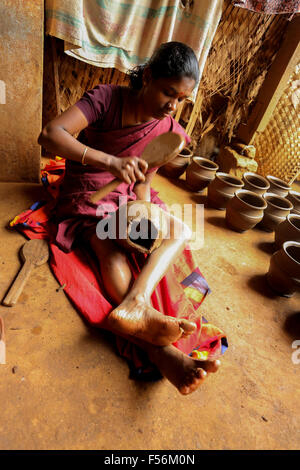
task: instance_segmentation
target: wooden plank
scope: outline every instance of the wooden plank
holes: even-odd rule
[[[6,85],[2,87],[2,95],[5,88],[5,94],[0,101],[0,181],[17,181],[40,182],[40,147],[36,142],[41,129],[42,111],[42,80],[43,58],[43,26],[44,4],[43,0],[30,1],[18,0],[0,0],[0,80]]]
[[[237,137],[246,144],[251,144],[254,140],[256,132],[263,132],[268,123],[277,104],[287,84],[289,78],[300,58],[300,17],[296,16],[288,26],[282,45],[276,56],[274,61],[267,75],[258,95],[256,103],[247,123],[239,126],[237,133]]]
[[[56,48],[56,39],[55,37],[51,37],[52,54],[53,68],[54,83],[56,100],[56,107],[57,115],[61,114],[61,100],[60,96],[59,79],[58,64],[58,60]]]

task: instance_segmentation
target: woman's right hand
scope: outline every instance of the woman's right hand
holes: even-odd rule
[[[128,184],[145,181],[145,173],[147,172],[148,166],[146,161],[138,157],[133,156],[129,157],[119,157],[111,156],[107,170],[119,179],[123,181]]]

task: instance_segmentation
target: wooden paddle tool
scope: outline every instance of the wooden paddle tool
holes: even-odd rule
[[[26,242],[22,247],[21,252],[21,256],[24,262],[24,264],[21,269],[9,290],[2,303],[6,306],[11,306],[15,305],[19,297],[32,270],[35,266],[39,266],[43,264],[48,260],[49,256],[49,252],[48,245],[47,241],[40,239],[33,239]]]
[[[141,156],[148,164],[148,169],[161,166],[165,164],[177,156],[185,145],[185,140],[182,135],[172,132],[168,132],[155,137],[145,148]],[[112,191],[120,184],[122,183],[122,180],[116,178],[93,194],[90,198],[91,202],[96,203]]]

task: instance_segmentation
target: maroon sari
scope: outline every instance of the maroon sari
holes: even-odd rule
[[[122,112],[122,98],[121,87],[109,85],[102,85],[87,93],[83,97],[76,105],[85,115],[90,125],[77,137],[81,142],[91,147],[121,158],[128,156],[136,156],[140,157],[145,147],[153,138],[169,131],[173,131],[182,134],[188,144],[190,139],[179,124],[171,117],[167,117],[162,120],[153,120],[133,127],[121,128]],[[108,202],[112,212],[118,209],[120,196],[123,202],[137,200],[133,188],[134,184],[121,183],[116,189],[96,204],[92,203],[90,199],[92,192],[107,184],[115,178],[111,173],[100,170],[92,166],[84,166],[79,163],[67,160],[64,180],[61,186],[56,215],[58,223],[57,243],[64,251],[69,252],[76,238],[84,229],[95,227],[100,218],[96,213],[100,206],[105,206]],[[159,204],[162,208],[166,207],[151,188],[151,202]]]

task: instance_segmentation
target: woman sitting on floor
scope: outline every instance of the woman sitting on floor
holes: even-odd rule
[[[209,372],[215,372],[219,366],[219,360],[202,361],[193,358],[183,352],[172,343],[194,340],[190,352],[197,344],[202,324],[193,319],[165,315],[151,306],[151,297],[156,287],[183,251],[190,232],[179,220],[164,211],[170,227],[170,238],[164,239],[139,268],[139,275],[134,278],[128,252],[114,240],[97,238],[96,229],[99,218],[99,208],[107,203],[117,211],[120,195],[123,202],[138,200],[152,202],[165,207],[150,186],[157,169],[147,172],[147,163],[140,157],[146,145],[155,137],[165,132],[172,131],[182,134],[188,144],[190,140],[182,128],[173,118],[178,105],[190,96],[199,78],[198,61],[192,49],[182,43],[170,42],[162,45],[144,66],[139,66],[131,72],[131,83],[129,87],[109,85],[99,85],[85,94],[75,105],[46,125],[39,138],[39,143],[56,155],[66,158],[66,171],[57,206],[56,217],[59,224],[55,243],[66,252],[71,251],[74,241],[88,241],[98,261],[105,295],[114,307],[99,326],[127,339],[147,353],[149,359],[169,381],[177,387],[180,393],[187,394],[196,390]],[[118,188],[96,204],[90,201],[91,193],[110,182],[115,176],[123,181]],[[180,228],[181,237],[175,237],[174,233]],[[72,136],[79,133],[77,140]]]

